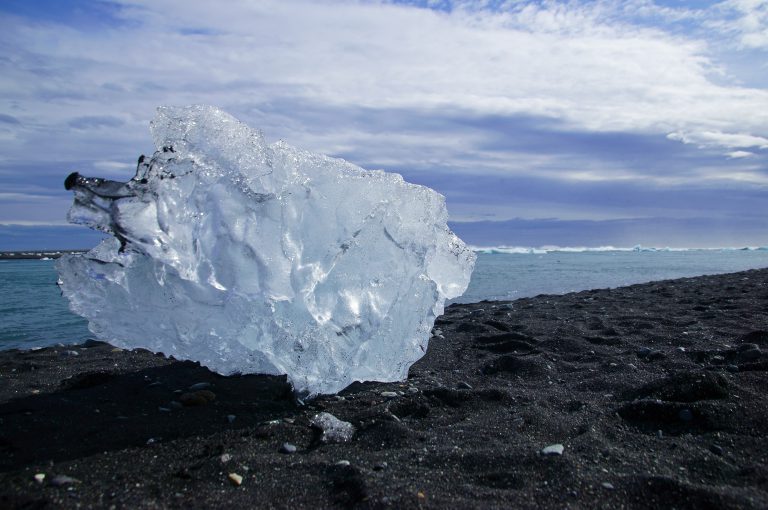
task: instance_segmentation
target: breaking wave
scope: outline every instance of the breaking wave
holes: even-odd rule
[[[700,251],[719,251],[723,252],[732,251],[768,251],[768,246],[724,247],[698,248],[654,247],[650,247],[639,245],[631,247],[600,246],[596,247],[571,247],[549,246],[535,247],[505,246],[471,246],[472,250],[478,253],[489,254],[536,254],[559,253],[607,252],[677,252]]]

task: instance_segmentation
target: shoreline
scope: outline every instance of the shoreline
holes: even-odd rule
[[[602,507],[759,508],[768,507],[768,268],[742,272],[668,280],[560,295],[542,295],[510,301],[450,305],[437,321],[427,354],[411,368],[408,380],[400,383],[356,383],[336,396],[324,396],[300,406],[294,401],[284,378],[261,376],[222,377],[192,362],[177,361],[142,350],[123,351],[101,342],[26,350],[0,350],[0,507],[34,507],[219,508],[223,506],[278,508],[534,508]],[[323,444],[309,422],[320,412],[330,413],[356,427],[351,442]],[[213,398],[180,404],[182,394],[209,391]],[[297,447],[294,453],[280,453],[285,442]]]
[[[0,251],[0,260],[4,260],[45,259],[56,259],[66,254],[81,254],[86,252],[89,250],[84,249],[82,250],[28,250],[6,251]]]

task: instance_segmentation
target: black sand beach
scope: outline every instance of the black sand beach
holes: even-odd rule
[[[407,382],[356,384],[341,393],[298,406],[282,378],[258,376],[221,377],[193,363],[176,361],[144,351],[121,351],[98,341],[75,347],[0,352],[0,508],[640,508],[768,508],[768,269],[724,275],[676,280],[564,295],[450,306],[436,324],[437,333],[425,357],[413,366]],[[308,422],[322,410],[353,424],[357,430],[350,443],[322,444]],[[542,454],[543,448],[562,444],[562,454]],[[296,446],[294,453],[281,453],[284,442]]]

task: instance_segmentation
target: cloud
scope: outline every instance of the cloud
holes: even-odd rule
[[[656,191],[695,188],[708,198],[680,202],[676,215],[703,206],[738,185],[747,195],[754,186],[766,186],[768,154],[764,151],[768,126],[768,75],[754,70],[756,47],[740,43],[742,33],[729,28],[742,13],[726,6],[704,9],[664,6],[648,0],[598,2],[231,1],[225,6],[183,0],[118,0],[104,4],[108,16],[98,23],[93,17],[31,16],[28,12],[4,12],[0,42],[6,50],[0,59],[0,186],[35,183],[68,199],[52,203],[46,213],[5,207],[0,219],[62,218],[69,198],[61,190],[61,181],[70,170],[130,179],[137,155],[153,150],[147,127],[157,105],[210,103],[224,108],[251,125],[262,127],[269,138],[339,156],[369,167],[392,169],[447,194],[451,211],[464,217],[507,217],[551,210],[564,217],[607,218],[621,215],[622,205],[610,200],[643,184]],[[500,181],[525,186],[536,180],[537,203],[509,190],[521,207],[486,189],[462,195],[467,181],[479,180],[492,188]],[[636,206],[648,215],[660,204],[643,192],[646,206]],[[751,201],[754,210],[765,212],[765,205]],[[728,200],[732,212],[744,201]]]
[[[119,127],[125,124],[122,119],[112,116],[105,116],[86,116],[74,118],[68,122],[68,126],[78,129],[86,130],[89,129],[109,127]]]
[[[734,37],[742,47],[768,50],[768,0],[727,0],[716,5],[716,9],[723,14],[723,18],[709,20],[708,25]]]
[[[702,131],[704,132],[688,133],[675,132],[668,135],[669,139],[677,140],[687,144],[695,144],[702,148],[711,147],[738,148],[753,148],[764,149],[768,148],[768,138],[742,133],[725,133],[717,131]]]
[[[727,153],[728,158],[737,159],[755,156],[755,153],[747,151],[733,151]]]
[[[135,169],[135,165],[123,162],[115,161],[105,161],[95,161],[92,165],[95,170],[104,173],[112,175],[119,175],[123,176],[130,173],[130,171]]]
[[[58,87],[36,86],[18,70],[12,74],[38,94],[55,90],[58,97],[72,97],[71,104],[95,111],[93,98],[106,105],[115,94],[95,87],[108,81],[120,83],[131,95],[141,91],[147,99],[119,97],[121,109],[137,103],[144,119],[150,115],[149,105],[159,102],[210,102],[235,107],[245,101],[299,98],[321,104],[391,108],[459,108],[483,114],[530,115],[561,119],[576,129],[599,131],[669,132],[741,129],[749,132],[767,124],[768,92],[718,84],[709,78],[714,68],[703,42],[601,15],[600,4],[560,3],[523,4],[515,9],[491,11],[458,7],[449,13],[377,3],[353,2],[234,2],[225,10],[211,4],[171,0],[154,1],[132,0],[125,2],[119,15],[136,26],[101,37],[99,33],[74,30],[57,31],[58,46],[43,45],[53,28],[43,25],[11,26],[6,38],[16,39],[39,64],[37,69],[59,74]],[[72,121],[76,127],[120,126],[120,119],[93,115]]]

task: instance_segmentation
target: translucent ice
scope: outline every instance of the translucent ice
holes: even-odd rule
[[[123,183],[71,174],[65,184],[76,195],[68,219],[114,235],[86,254],[62,257],[57,263],[63,291],[74,311],[88,319],[91,331],[101,339],[123,347],[141,347],[183,359],[195,360],[220,373],[286,374],[299,394],[335,393],[356,380],[395,381],[405,379],[409,367],[424,354],[435,318],[442,313],[445,299],[459,296],[467,287],[476,256],[446,226],[447,214],[443,197],[429,188],[408,183],[398,174],[364,170],[344,161],[296,149],[282,142],[266,144],[262,135],[214,107],[195,106],[182,108],[161,107],[151,127],[157,151],[151,158],[141,157],[135,178]]]
[[[342,443],[351,440],[355,432],[354,426],[350,423],[339,419],[330,413],[323,412],[314,416],[310,421],[310,425],[320,431],[319,441],[323,443]]]

